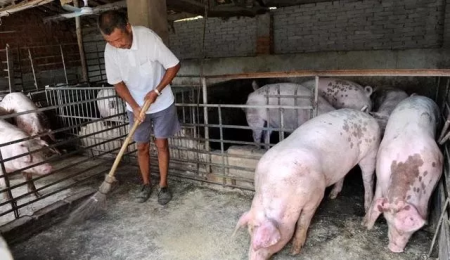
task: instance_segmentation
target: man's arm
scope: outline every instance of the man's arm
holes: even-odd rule
[[[169,84],[170,84],[178,72],[181,66],[179,62],[178,64],[172,67],[167,69],[161,81],[156,88],[160,93],[161,93],[164,88]],[[157,96],[156,92],[155,91],[151,91],[145,96],[144,100],[146,101],[150,99],[152,102],[152,103],[156,100]]]
[[[119,83],[114,85],[115,89],[119,96],[129,104],[133,110],[138,109],[139,107],[139,106],[131,95],[128,89],[123,81]]]
[[[170,84],[178,72],[181,66],[179,62],[178,64],[173,67],[167,69],[161,81],[156,88],[160,92],[169,84]]]

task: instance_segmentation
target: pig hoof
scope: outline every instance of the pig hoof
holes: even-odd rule
[[[294,247],[290,250],[292,251],[290,252],[292,256],[298,255],[300,253],[301,249],[301,247],[296,248],[298,247]]]
[[[35,192],[34,194],[36,198],[41,198],[42,196],[43,195],[38,192]]]
[[[340,192],[334,192],[332,191],[329,196],[330,199],[336,199],[339,193]]]

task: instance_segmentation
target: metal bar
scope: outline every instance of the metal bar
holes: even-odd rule
[[[8,77],[9,91],[10,93],[15,91],[15,85],[14,80],[15,82],[14,75],[14,65],[13,58],[11,53],[11,49],[7,43],[6,45],[6,55],[7,65]]]
[[[361,70],[302,70],[283,72],[265,72],[243,73],[232,74],[212,75],[204,75],[203,77],[210,79],[237,79],[260,78],[268,78],[291,77],[306,77],[319,76],[323,77],[344,76],[414,76],[418,77],[422,76],[426,77],[437,76],[450,76],[450,69],[363,69]],[[199,75],[177,75],[177,77],[197,78]]]
[[[68,82],[68,79],[66,67],[64,56],[64,54],[63,50],[62,45],[58,45],[60,46],[61,57],[63,65],[64,72],[66,83],[66,84],[70,84]]]
[[[37,90],[38,90],[38,86],[35,72],[33,60],[31,53],[30,48],[28,48],[28,57],[30,61],[33,77],[34,81],[34,85],[36,89]]]
[[[1,151],[0,152],[0,164],[2,172],[4,176],[6,188],[6,189],[7,190],[2,192],[7,192],[8,195],[10,200],[9,201],[11,204],[12,210],[14,211],[14,215],[17,220],[20,217],[19,214],[16,201],[13,196],[12,193],[10,184],[8,176],[6,176],[6,169],[3,161],[3,157]],[[6,201],[5,205],[7,203]]]
[[[208,104],[207,97],[207,89],[206,82],[205,78],[202,78],[202,85],[203,103],[204,105]],[[205,124],[208,124],[208,111],[206,106],[205,105],[203,112],[204,110],[204,120]],[[209,139],[209,128],[207,127],[204,128],[205,134],[205,138],[208,139]],[[209,142],[208,140],[205,144],[207,146],[205,147],[209,152],[210,148],[209,146]]]
[[[313,109],[314,113],[314,117],[318,116],[318,99],[319,83],[319,76],[315,76],[315,80],[314,99]]]
[[[221,126],[219,129],[220,134],[220,138],[221,142],[220,143],[221,149],[222,167],[222,173],[225,177],[226,174],[225,169],[225,159],[224,154],[225,156],[224,147],[223,136],[222,121],[222,117],[221,108],[219,104],[218,111],[219,121],[219,125]],[[223,185],[227,184],[226,183],[226,179],[224,177],[223,180]]]

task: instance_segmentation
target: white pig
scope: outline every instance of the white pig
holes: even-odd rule
[[[43,126],[45,115],[38,111],[15,116],[15,121],[17,126],[31,136],[39,134],[48,133],[48,135],[53,141],[57,141],[51,133],[51,129],[49,129]],[[6,95],[0,103],[1,107],[6,110],[10,113],[18,113],[33,110],[37,110],[37,107],[27,96],[20,92],[14,92]]]
[[[376,172],[377,179],[375,196],[371,206],[365,217],[364,222],[368,229],[372,229],[377,218],[383,212],[388,224],[389,249],[393,252],[402,252],[408,242],[411,235],[425,224],[428,213],[428,205],[429,199],[442,173],[443,163],[443,156],[435,141],[436,124],[439,118],[439,110],[435,102],[424,96],[414,95],[405,99],[394,109],[389,118],[377,157]]]
[[[13,157],[39,149],[40,149],[47,145],[46,143],[39,139],[31,139],[0,147],[1,154],[4,160]],[[22,169],[22,168],[30,166],[43,161],[42,150],[31,154],[19,157],[5,162],[4,164],[7,173]],[[0,120],[0,144],[11,142],[29,137],[25,132],[13,125],[3,120]],[[32,174],[36,174],[41,175],[50,173],[52,171],[52,167],[48,162],[25,170],[22,172],[28,182],[28,190],[29,192],[33,191],[36,197],[40,196],[36,189],[32,180]],[[5,188],[6,186],[4,177],[0,177],[0,187]],[[4,199],[10,199],[6,192],[4,192]],[[3,174],[0,167],[0,175],[4,175]]]
[[[314,96],[312,91],[299,84],[289,83],[268,84],[260,88],[253,81],[253,87],[255,91],[250,94],[247,99],[246,105],[256,105],[260,106],[271,105],[294,106],[313,106],[314,100]],[[267,127],[277,128],[281,128],[281,124],[280,109],[276,108],[262,108],[248,108],[244,109],[248,125],[252,128],[254,142],[259,143],[263,132],[262,128],[267,122]],[[303,109],[284,109],[283,122],[287,132],[291,132],[306,121],[310,119],[311,110]],[[335,110],[326,100],[319,95],[318,98],[318,114],[322,114],[330,111]],[[269,143],[271,130],[267,130],[264,134],[266,143]],[[267,95],[283,95],[288,97],[267,97]],[[292,96],[294,95],[299,97],[296,99]]]
[[[371,96],[373,101],[373,112],[369,113],[376,118],[380,125],[382,133],[384,132],[386,125],[390,115],[397,105],[404,99],[408,98],[408,94],[404,91],[400,89],[391,87],[385,87],[381,88],[376,88]]]
[[[255,173],[255,193],[250,210],[244,213],[240,218],[236,226],[235,232],[241,226],[248,225],[251,238],[251,244],[249,250],[249,259],[254,260],[269,259],[271,255],[281,250],[293,236],[293,245],[291,253],[295,255],[299,253],[306,240],[307,232],[312,218],[323,198],[326,187],[334,185],[329,198],[335,198],[342,189],[344,178],[349,171],[358,164],[361,168],[364,184],[364,206],[367,211],[373,196],[373,176],[380,136],[378,122],[367,113],[352,109],[339,109],[316,117],[306,122],[292,133],[289,137],[280,142],[266,152],[258,162]]]
[[[372,109],[372,102],[370,98],[373,91],[372,87],[368,86],[363,87],[357,83],[347,80],[336,78],[319,78],[319,94],[325,98],[331,105],[337,109],[342,108],[350,108],[366,112],[370,112]],[[314,88],[315,84],[315,79],[300,83],[309,88]]]
[[[123,105],[120,101],[116,96],[116,93],[114,89],[103,89],[98,92],[97,97],[97,106],[99,110],[100,116],[104,118],[120,114],[125,112]],[[113,121],[118,121],[122,122],[125,118],[122,116],[117,116],[112,118],[106,119],[104,120]],[[108,97],[110,98],[105,99],[103,98]]]

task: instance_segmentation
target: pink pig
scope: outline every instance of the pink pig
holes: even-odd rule
[[[47,145],[45,142],[39,139],[31,139],[0,147],[1,154],[4,160],[27,153],[34,150],[40,149]],[[43,156],[42,151],[39,151],[7,161],[4,163],[6,170],[6,174],[35,164],[43,161]],[[0,120],[0,144],[2,144],[29,137],[25,132],[13,125],[3,120]],[[52,165],[45,163],[22,171],[28,183],[28,192],[33,191],[36,197],[40,196],[36,189],[32,180],[32,174],[37,174],[41,175],[50,173],[52,170]],[[6,185],[4,177],[0,177],[0,187],[2,188],[6,187]],[[5,191],[3,197],[8,200],[9,198]],[[0,169],[0,175],[3,175],[1,167]]]
[[[377,179],[375,196],[369,211],[367,212],[363,223],[368,229],[372,229],[377,218],[382,212],[388,223],[389,250],[402,253],[412,234],[425,225],[428,212],[428,201],[442,173],[443,163],[443,156],[435,141],[435,133],[440,111],[434,101],[424,96],[413,95],[400,102],[392,112],[387,123],[384,136],[377,155],[376,173]]]
[[[376,156],[380,139],[379,127],[377,121],[367,113],[353,109],[339,109],[315,117],[305,122],[287,138],[277,144],[266,152],[259,161],[255,173],[255,188],[256,192],[250,209],[241,216],[236,226],[235,233],[238,228],[247,224],[251,238],[251,244],[249,248],[249,259],[254,260],[268,259],[275,253],[281,250],[293,236],[292,254],[298,254],[305,243],[309,226],[312,218],[323,198],[326,187],[334,185],[329,198],[335,198],[341,190],[346,175],[354,166],[359,165],[362,171],[365,192],[364,199],[365,210],[367,210],[373,197],[373,177],[375,168]]]

